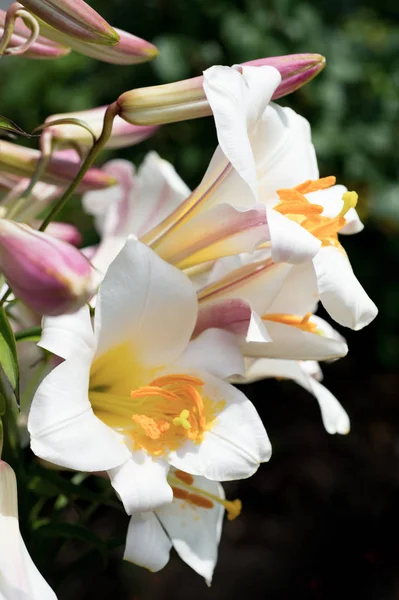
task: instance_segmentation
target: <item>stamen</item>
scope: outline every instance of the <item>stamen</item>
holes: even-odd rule
[[[192,485],[194,482],[194,477],[190,474],[180,470],[176,470],[174,473],[176,477],[182,481],[187,485]]]
[[[188,478],[191,478],[193,482],[194,480],[192,476],[184,472],[178,470],[173,473],[169,473],[168,477],[168,481],[172,488],[174,498],[180,499],[199,507],[208,509],[213,508],[215,502],[216,503],[221,504],[226,510],[228,520],[233,520],[240,515],[242,508],[242,502],[238,499],[231,501],[227,500],[210,493],[205,490],[188,483]],[[184,479],[187,477],[186,482]]]
[[[323,246],[335,245],[338,249],[342,248],[338,240],[338,232],[345,226],[346,222],[344,217],[350,208],[354,208],[357,204],[358,196],[356,192],[345,192],[342,197],[344,205],[341,211],[336,217],[330,218],[322,215],[324,208],[317,204],[313,204],[303,195],[309,193],[326,189],[334,185],[336,181],[335,177],[331,176],[314,181],[308,180],[292,189],[284,189],[276,190],[281,202],[274,209],[299,224],[322,242]]]
[[[274,322],[289,325],[303,330],[312,333],[318,333],[318,329],[316,324],[310,321],[310,317],[311,319],[313,313],[309,312],[302,317],[297,315],[292,314],[276,313],[266,314],[262,316],[262,320]]]

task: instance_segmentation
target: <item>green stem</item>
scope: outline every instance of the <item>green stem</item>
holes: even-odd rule
[[[9,287],[0,299],[0,307],[2,307],[9,296],[11,295],[12,291]]]
[[[7,49],[14,32],[15,22],[18,17],[22,18],[31,31],[31,34],[28,40],[18,48],[10,49],[10,53],[14,53],[18,52],[22,53],[28,49],[36,40],[39,34],[39,26],[35,17],[23,9],[19,4],[15,2],[9,8],[6,15],[3,35],[0,40],[0,57],[7,53]]]
[[[82,180],[87,171],[92,165],[96,157],[109,139],[112,132],[113,121],[119,113],[120,109],[118,104],[115,102],[108,107],[104,117],[103,129],[99,137],[92,147],[90,151],[87,155],[77,175],[42,223],[39,229],[40,231],[44,231],[48,225],[64,207],[69,199],[75,191]]]
[[[48,152],[42,152],[41,156],[37,163],[35,170],[28,186],[12,207],[7,215],[7,219],[11,219],[15,217],[20,209],[23,205],[25,201],[30,195],[37,182],[39,181],[42,175],[46,169],[48,164],[51,157],[52,152],[51,150]]]

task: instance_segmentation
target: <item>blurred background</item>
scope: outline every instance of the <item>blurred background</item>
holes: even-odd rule
[[[367,226],[362,234],[345,238],[345,245],[358,278],[381,311],[373,325],[358,333],[343,330],[351,351],[346,359],[324,366],[325,384],[338,398],[351,416],[352,434],[342,437],[330,436],[324,431],[316,401],[290,382],[265,381],[245,388],[262,415],[274,448],[273,458],[251,480],[226,486],[227,496],[242,498],[244,511],[238,520],[225,523],[218,564],[211,589],[175,556],[163,571],[154,575],[121,561],[127,518],[112,506],[90,505],[91,494],[102,493],[108,503],[112,497],[102,483],[88,478],[77,495],[67,477],[61,483],[57,474],[46,474],[48,486],[34,485],[38,465],[32,465],[31,497],[20,500],[32,506],[32,498],[42,507],[53,502],[60,485],[73,502],[67,505],[58,495],[59,523],[49,525],[31,518],[24,526],[27,542],[45,576],[53,583],[60,600],[82,600],[94,595],[97,600],[181,600],[237,600],[246,595],[254,600],[312,599],[395,600],[399,598],[399,193],[399,10],[397,0],[212,0],[93,0],[89,1],[110,23],[156,43],[161,53],[155,62],[131,67],[111,66],[74,54],[52,63],[10,58],[1,60],[0,112],[29,132],[50,114],[84,109],[111,102],[125,90],[195,76],[212,64],[231,64],[270,55],[313,51],[327,56],[327,70],[302,90],[280,102],[301,112],[311,123],[322,176],[334,174],[341,183],[359,192],[359,210]],[[166,126],[147,142],[117,154],[139,164],[149,148],[173,163],[179,173],[192,188],[198,184],[216,145],[212,118]],[[87,244],[96,240],[90,219],[82,214],[77,198],[63,217],[83,224]],[[117,153],[103,153],[100,162]],[[107,560],[105,549],[113,549]]]

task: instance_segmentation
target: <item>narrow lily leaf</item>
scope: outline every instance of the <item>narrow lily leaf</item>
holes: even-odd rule
[[[19,403],[19,370],[16,346],[15,338],[13,332],[6,315],[3,306],[0,310],[0,363],[6,377],[12,388],[18,403]]]
[[[12,121],[6,117],[0,115],[0,131],[4,131],[10,134],[18,135],[23,136],[29,138],[33,137],[32,134],[27,133],[16,124]]]

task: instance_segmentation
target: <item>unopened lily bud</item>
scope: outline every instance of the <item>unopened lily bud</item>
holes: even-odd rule
[[[71,245],[42,232],[33,229],[27,225],[4,219],[0,223],[0,270],[7,280],[15,295],[30,308],[43,315],[54,316],[62,314],[75,312],[88,301],[95,291],[96,287],[96,275],[94,269],[81,252]]]
[[[31,178],[34,173],[41,155],[40,151],[24,147],[5,141],[0,141],[0,172],[17,176]],[[41,180],[47,183],[58,186],[64,186],[70,183],[76,176],[79,170],[80,163],[80,159],[76,152],[66,154],[65,152],[56,152],[51,158],[44,173],[41,176]],[[106,188],[116,184],[116,179],[101,170],[97,168],[90,168],[86,173],[82,181],[78,187],[78,191],[86,191]]]
[[[119,41],[114,46],[102,46],[81,40],[66,34],[48,25],[42,21],[39,21],[41,34],[50,39],[60,44],[67,46],[80,53],[104,62],[113,64],[126,65],[141,63],[155,58],[159,52],[156,46],[134,35],[119,29],[115,29],[119,37]]]
[[[163,85],[137,89],[123,93],[117,100],[121,110],[119,115],[128,122],[140,125],[148,125],[163,124],[208,116],[212,114],[210,107],[203,88],[203,76]],[[325,58],[317,54],[298,54],[276,57],[271,57],[245,63],[240,66],[272,66],[279,70],[282,79],[273,96],[274,100],[286,95],[301,87],[315,77],[325,67]]]
[[[24,58],[39,59],[55,59],[67,55],[70,51],[70,49],[57,43],[43,37],[44,36],[39,36],[35,42],[26,50],[23,52]],[[14,48],[19,47],[26,43],[32,33],[29,28],[25,26],[22,20],[17,20],[14,25],[14,32],[8,44],[8,48]],[[3,34],[6,14],[6,11],[0,9],[0,39]]]
[[[79,246],[82,242],[82,237],[78,229],[73,225],[68,223],[62,222],[58,222],[54,221],[50,222],[46,229],[46,233],[51,236],[57,239],[68,243],[74,246]]]
[[[118,116],[113,120],[112,133],[109,139],[105,145],[106,148],[120,148],[135,145],[153,135],[159,126],[138,126],[130,124],[125,121]],[[70,124],[59,124],[47,128],[46,131],[50,132],[53,138],[61,141],[74,142],[85,148],[91,147],[93,143],[93,139],[89,132],[81,126]],[[98,138],[102,130],[104,117],[107,107],[106,106],[78,112],[53,115],[46,119],[46,124],[56,120],[71,118],[80,120],[86,123]]]
[[[79,40],[101,45],[114,45],[119,41],[119,37],[115,30],[92,8],[88,4],[82,0],[22,0],[21,4],[25,6],[28,10],[48,24],[61,32]]]

